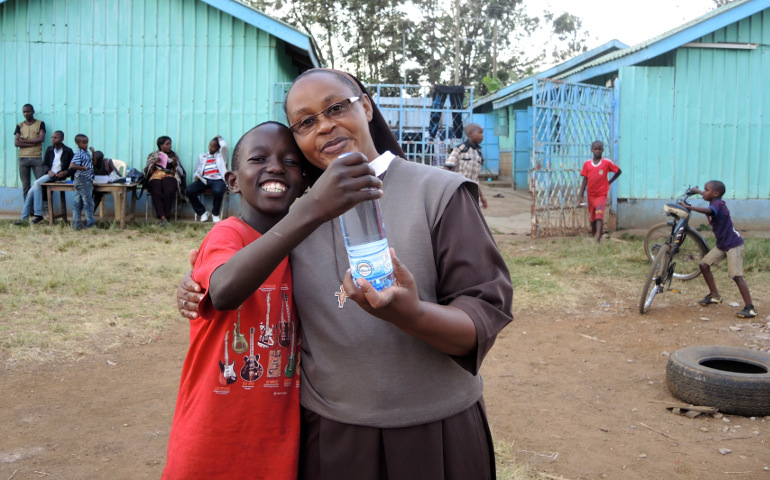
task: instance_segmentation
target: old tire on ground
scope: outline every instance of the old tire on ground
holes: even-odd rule
[[[723,413],[747,416],[761,416],[770,415],[770,354],[739,347],[717,346],[692,346],[675,351],[669,358],[666,370],[666,384],[673,395],[686,402],[695,405],[716,407]]]

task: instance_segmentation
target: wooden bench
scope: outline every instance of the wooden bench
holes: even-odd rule
[[[101,183],[93,183],[93,191],[112,195],[115,213],[114,217],[114,221],[119,223],[120,228],[124,229],[126,220],[134,221],[135,215],[135,211],[137,196],[137,188],[140,184],[113,183],[109,184]],[[75,190],[73,183],[51,182],[53,183],[43,183],[42,186],[46,188],[49,207],[49,224],[53,225],[56,218],[62,218],[66,224],[68,218],[65,194],[66,192]],[[61,211],[57,214],[53,204],[54,192],[60,192]],[[128,192],[132,192],[130,211],[127,213],[126,205]]]

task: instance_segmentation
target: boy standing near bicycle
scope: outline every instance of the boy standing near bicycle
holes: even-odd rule
[[[591,150],[594,158],[586,161],[580,174],[583,178],[578,197],[578,203],[582,203],[584,194],[587,188],[588,198],[587,205],[590,213],[591,231],[597,243],[600,242],[603,231],[603,220],[609,187],[622,173],[619,167],[611,160],[603,157],[604,146],[602,142],[597,140],[592,143]],[[614,172],[613,178],[608,180],[609,172]]]
[[[702,258],[699,267],[710,292],[698,303],[703,306],[722,303],[722,299],[718,292],[713,275],[710,267],[727,258],[728,262],[728,274],[735,282],[746,306],[736,314],[741,318],[754,318],[757,314],[752,302],[749,289],[743,277],[743,260],[744,240],[735,229],[728,209],[722,198],[726,190],[725,186],[721,181],[713,180],[706,183],[703,191],[694,186],[690,191],[702,195],[703,199],[709,202],[708,208],[690,206],[683,202],[679,204],[689,210],[705,214],[713,231],[716,241],[716,247],[709,251],[707,255]]]

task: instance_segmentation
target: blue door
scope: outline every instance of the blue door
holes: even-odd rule
[[[515,131],[514,148],[513,175],[514,189],[525,191],[529,189],[528,184],[528,173],[532,149],[532,108],[530,107],[526,110],[514,110],[515,122]]]
[[[499,138],[494,132],[494,114],[475,114],[473,120],[484,128],[484,139],[482,143],[482,153],[484,160],[484,164],[479,174],[479,180],[486,180],[486,175],[499,175]]]

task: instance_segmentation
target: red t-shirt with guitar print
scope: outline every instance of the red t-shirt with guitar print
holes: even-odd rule
[[[183,365],[180,386],[169,441],[163,479],[268,478],[275,480],[297,478],[300,433],[299,398],[299,336],[298,321],[293,302],[291,275],[288,258],[283,260],[263,285],[237,311],[215,311],[207,295],[201,304],[199,318],[190,321],[190,347]],[[245,246],[261,235],[235,216],[217,223],[203,241],[192,277],[207,292],[211,274]]]

